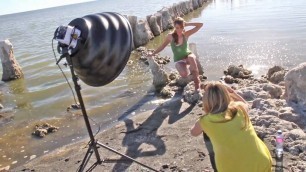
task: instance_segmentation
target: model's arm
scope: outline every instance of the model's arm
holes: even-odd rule
[[[170,34],[168,34],[165,41],[164,41],[162,45],[157,48],[151,55],[148,56],[151,57],[157,54],[163,50],[171,41],[172,39],[172,35]]]
[[[200,29],[203,25],[203,23],[185,23],[185,26],[194,26],[194,28],[192,28],[192,29],[185,32],[185,35],[188,37],[195,33],[199,30],[200,30]]]
[[[203,132],[202,128],[201,128],[199,120],[198,120],[190,130],[191,135],[194,136],[198,136],[202,134]]]

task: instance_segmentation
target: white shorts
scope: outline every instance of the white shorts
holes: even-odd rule
[[[174,63],[183,63],[188,64],[187,58],[180,60]]]

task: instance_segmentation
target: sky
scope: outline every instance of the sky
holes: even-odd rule
[[[61,6],[71,4],[86,2],[91,1],[93,0],[0,0],[0,15],[10,14],[15,13],[29,11],[40,9],[53,7],[57,6]]]

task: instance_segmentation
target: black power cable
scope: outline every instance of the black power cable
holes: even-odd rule
[[[57,65],[58,67],[62,73],[66,81],[69,86],[73,96],[74,100],[77,106],[77,102],[74,91],[73,91],[72,87],[67,78],[60,65],[58,63]],[[52,41],[52,48],[54,56],[55,61],[57,62],[58,60],[56,56],[55,49],[54,51],[54,47],[53,38]]]
[[[75,94],[70,83],[69,82],[64,72],[59,64],[57,62],[57,65],[65,79],[67,84],[68,84],[69,87],[73,96],[75,104],[78,105]],[[101,130],[101,124],[99,125],[96,121],[89,117],[88,118],[94,123],[96,124],[94,125],[98,125],[98,130],[95,134],[94,137],[96,137],[96,136]],[[54,49],[54,45],[53,40],[55,39],[52,39],[52,48],[54,56],[55,61],[58,62],[58,60],[56,56],[55,50]],[[88,145],[89,145],[90,142],[88,142],[88,143],[85,147]]]

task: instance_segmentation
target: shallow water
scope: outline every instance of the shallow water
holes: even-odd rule
[[[110,0],[104,0],[75,5],[17,14],[4,16],[0,16],[0,39],[9,38],[15,47],[15,56],[22,67],[26,79],[1,84],[2,95],[0,95],[1,102],[5,107],[4,111],[14,112],[14,119],[4,124],[0,124],[0,168],[10,165],[17,166],[29,160],[31,155],[40,155],[66,144],[86,138],[86,130],[81,116],[76,113],[65,113],[66,109],[73,101],[69,88],[54,62],[51,47],[51,38],[56,27],[61,24],[65,24],[73,19],[87,14],[105,11],[115,11],[125,14],[143,17],[177,1],[171,0],[166,2],[159,0],[149,1],[139,0],[135,1],[125,0],[117,4]],[[299,63],[306,61],[305,53],[306,41],[306,1],[302,0],[264,0],[260,1],[252,0],[236,1],[219,0],[211,2],[205,10],[199,10],[185,18],[188,20],[204,22],[204,27],[188,41],[196,43],[206,75],[211,79],[218,79],[229,64],[243,64],[248,68],[253,70],[256,76],[260,76],[270,67],[276,64],[290,68]],[[136,61],[137,57],[131,55],[134,63],[126,67],[122,74],[113,82],[107,86],[96,88],[82,84],[82,92],[90,117],[104,127],[110,125],[121,116],[131,115],[154,107],[156,98],[150,93],[152,78],[147,66]],[[50,135],[43,139],[38,139],[31,136],[33,125],[37,121],[46,121],[60,127],[59,131]],[[148,44],[148,48],[154,48],[162,42],[165,33]],[[172,55],[169,46],[160,54],[167,55]],[[166,66],[169,70],[173,70],[173,63]],[[99,128],[92,121],[95,132]],[[69,79],[69,72],[66,68],[65,71]],[[17,160],[16,164],[11,164]]]
[[[293,1],[287,0],[263,0],[259,1],[253,0],[215,0],[203,12],[200,16],[191,21],[197,21],[204,22],[204,28],[199,31],[196,35],[190,37],[189,42],[196,42],[198,51],[201,56],[201,61],[205,69],[206,76],[211,79],[217,79],[223,74],[223,70],[230,64],[242,64],[253,71],[256,77],[265,73],[270,66],[277,65],[281,65],[290,68],[302,62],[306,62],[306,13],[305,9],[306,5],[306,1],[302,0]],[[170,48],[165,54],[171,55]]]

